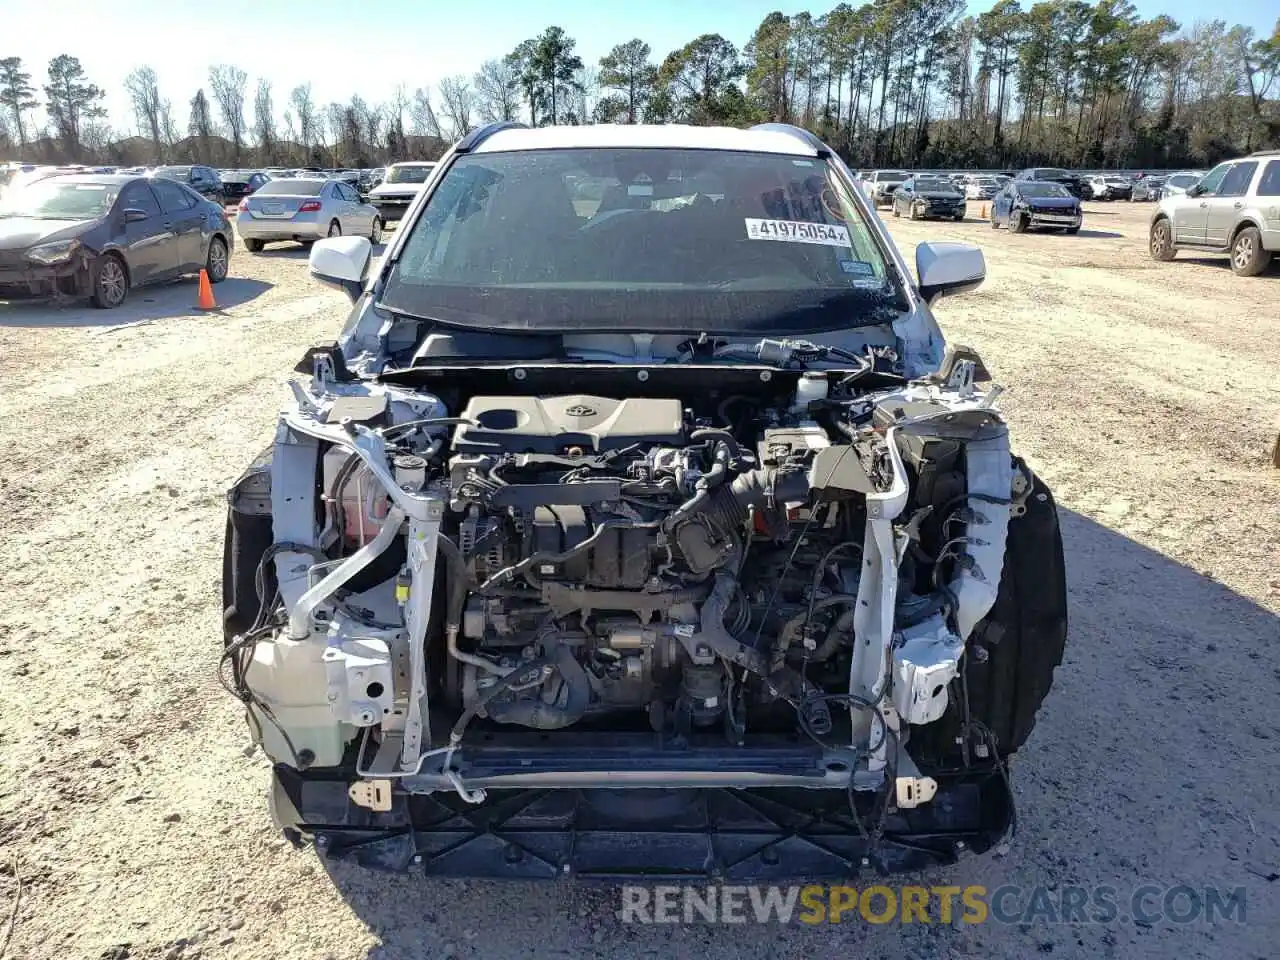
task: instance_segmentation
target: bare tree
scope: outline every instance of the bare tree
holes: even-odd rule
[[[318,132],[316,118],[316,110],[312,96],[310,83],[293,88],[290,95],[290,102],[296,115],[297,131],[297,137],[305,152],[309,151],[311,147],[316,141]]]
[[[416,88],[413,94],[410,110],[412,136],[429,137],[443,139],[440,123],[432,103],[430,87],[425,87]]]
[[[161,162],[170,152],[180,138],[173,116],[171,100],[165,99],[160,103],[159,117],[162,147],[161,152],[152,158],[156,162]]]
[[[241,69],[232,65],[220,64],[211,66],[209,70],[209,79],[214,98],[218,105],[232,142],[235,156],[235,163],[240,164],[244,138],[245,121],[244,114],[245,93],[247,82],[247,74]]]
[[[341,146],[345,131],[346,111],[342,105],[332,101],[324,109],[324,124],[327,128],[332,147],[330,151],[331,165],[338,166],[338,152]]]
[[[474,83],[477,107],[481,119],[486,122],[515,120],[519,112],[521,91],[520,72],[510,58],[487,60],[474,77]]]
[[[271,82],[265,78],[260,78],[257,84],[254,102],[254,130],[260,149],[261,160],[265,163],[272,162],[277,137],[276,132]]]
[[[148,133],[152,141],[155,155],[158,159],[162,152],[162,133],[160,113],[162,105],[156,72],[150,66],[143,66],[134,70],[125,77],[125,84],[140,131]]]
[[[190,138],[196,140],[199,151],[199,158],[210,163],[213,159],[210,155],[210,139],[213,133],[213,123],[209,103],[203,89],[199,89],[190,102],[190,108],[188,129]]]
[[[450,126],[450,138],[456,140],[466,135],[474,126],[472,118],[475,104],[475,97],[469,82],[464,76],[459,75],[442,79],[440,87],[442,109]]]

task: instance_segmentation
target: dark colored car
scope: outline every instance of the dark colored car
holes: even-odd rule
[[[124,302],[130,288],[206,269],[212,282],[219,282],[227,276],[233,230],[221,207],[172,180],[124,175],[73,175],[42,180],[8,193],[0,207],[0,300],[88,296],[95,307],[114,308]]]
[[[1080,198],[1084,195],[1084,186],[1082,180],[1077,176],[1061,168],[1028,168],[1020,172],[1015,179],[1019,181],[1046,182],[1061,184],[1073,197]]]
[[[891,205],[894,217],[900,217],[904,211],[910,219],[939,218],[964,220],[966,208],[965,197],[960,188],[950,180],[939,176],[930,177],[920,176],[907,179],[892,195]]]
[[[994,199],[991,214],[991,229],[998,229],[1002,222],[1013,232],[1020,233],[1032,229],[1059,229],[1071,234],[1077,233],[1082,223],[1082,208],[1078,198],[1070,194],[1064,186],[1055,182],[1026,180],[1015,180],[1000,191]]]
[[[237,203],[242,199],[256,192],[260,187],[271,179],[268,175],[260,171],[236,170],[222,172],[221,177],[223,199],[228,203]]]
[[[1153,176],[1148,176],[1135,181],[1129,199],[1133,201],[1154,201],[1160,199],[1161,191],[1166,178]]]
[[[219,174],[213,168],[203,165],[157,167],[153,172],[153,176],[175,181],[184,184],[206,199],[225,206],[226,198]]]

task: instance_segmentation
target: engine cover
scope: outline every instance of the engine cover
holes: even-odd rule
[[[593,396],[571,395],[550,397],[474,396],[460,415],[475,422],[457,426],[452,446],[455,454],[518,453],[562,454],[574,448],[597,453],[620,449],[636,443],[678,445],[683,442],[683,407],[678,399],[652,398],[617,399]]]

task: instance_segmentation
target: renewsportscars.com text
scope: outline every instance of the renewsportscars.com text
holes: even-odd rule
[[[1022,924],[1214,924],[1246,922],[1246,888],[1199,887],[1148,883],[1125,889],[1110,885],[1038,887],[932,886],[874,884],[862,887],[843,885],[767,886],[622,886],[619,916],[623,923],[825,924],[829,923]]]

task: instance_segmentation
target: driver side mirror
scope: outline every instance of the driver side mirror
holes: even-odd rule
[[[372,257],[372,246],[368,239],[361,237],[335,237],[318,241],[313,245],[309,258],[310,272],[319,282],[342,289],[353,302],[359,298],[364,287]]]
[[[922,296],[927,303],[931,304],[941,297],[967,292],[980,286],[985,278],[985,259],[981,250],[974,245],[954,242],[924,242],[917,246],[915,256],[919,289]]]
[[[1196,183],[1188,187],[1185,192],[1188,197],[1195,197],[1201,195],[1204,191],[1202,186],[1198,183]]]
[[[140,222],[149,219],[150,215],[144,210],[137,208],[126,208],[123,212],[124,221],[127,223]]]

